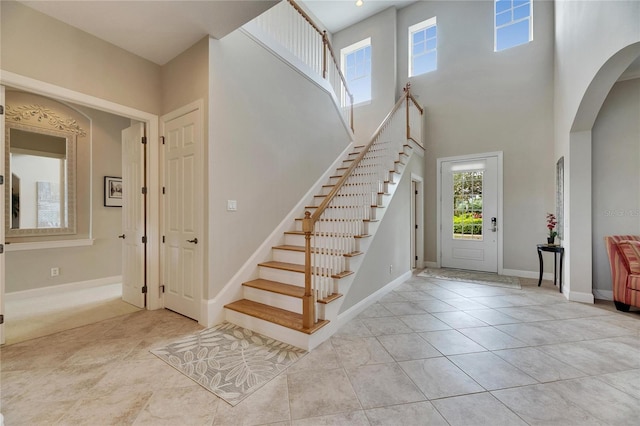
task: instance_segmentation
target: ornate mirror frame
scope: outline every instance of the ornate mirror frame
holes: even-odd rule
[[[72,131],[61,131],[14,122],[7,120],[5,123],[5,169],[7,177],[11,177],[10,151],[11,143],[11,129],[18,129],[24,131],[59,137],[66,139],[66,174],[65,191],[67,195],[67,220],[66,227],[52,228],[33,228],[19,229],[11,228],[11,213],[10,204],[11,190],[5,190],[5,225],[6,237],[27,237],[44,236],[67,235],[76,233],[76,134]]]

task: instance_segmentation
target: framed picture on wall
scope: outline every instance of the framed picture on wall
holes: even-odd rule
[[[120,177],[104,176],[104,207],[122,207],[123,203],[123,191],[122,178]]]

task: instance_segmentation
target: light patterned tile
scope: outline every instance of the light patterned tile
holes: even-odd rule
[[[398,363],[401,367],[411,379],[430,400],[452,396],[480,392],[485,390],[454,364],[444,357],[419,360],[407,361]]]
[[[447,426],[447,423],[429,401],[422,402],[410,403],[366,410],[366,414],[372,426],[407,425]]]
[[[349,368],[363,365],[378,364],[392,362],[393,358],[389,354],[375,337],[353,338],[345,338],[335,337],[330,340],[333,346],[339,363],[343,368]]]
[[[528,385],[538,383],[535,379],[490,352],[484,352],[480,353],[475,353],[450,356],[449,359],[451,361],[487,390],[493,390],[511,387]]]
[[[379,336],[378,339],[396,361],[402,361],[437,357],[443,355],[415,332],[410,334],[400,334]]]
[[[425,397],[416,386],[396,363],[388,363],[390,364],[370,365],[347,369],[347,373],[360,402],[365,409],[412,402],[423,401]]]
[[[466,395],[442,399],[433,402],[433,404],[451,426],[460,426],[473,424],[479,426],[483,425],[490,426],[515,426],[520,425],[524,426],[528,425],[513,412],[489,393],[477,393],[479,394]]]
[[[446,330],[442,331],[437,331],[421,333],[419,334],[439,351],[445,355],[450,355],[486,351],[486,349],[477,343],[462,334],[456,330]]]

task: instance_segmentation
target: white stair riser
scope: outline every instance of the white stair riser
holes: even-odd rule
[[[280,341],[307,350],[313,349],[310,345],[310,338],[307,334],[290,329],[261,319],[246,315],[242,313],[228,309],[226,309],[225,317],[227,321],[245,328],[249,329],[266,336],[275,336]]]
[[[299,298],[283,295],[281,294],[245,286],[243,292],[245,299],[286,310],[302,314],[302,300]]]
[[[304,274],[302,273],[278,269],[268,267],[260,266],[259,269],[259,277],[263,279],[304,287]]]
[[[331,321],[335,321],[338,315],[340,306],[342,301],[339,299],[337,299],[327,304],[319,303],[317,304],[318,308],[318,319],[325,319]]]

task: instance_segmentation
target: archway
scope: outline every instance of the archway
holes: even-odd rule
[[[609,92],[621,75],[640,54],[640,41],[625,47],[610,57],[600,68],[585,91],[572,124],[569,137],[569,164],[565,173],[568,180],[566,184],[570,189],[569,201],[565,199],[565,204],[571,207],[565,213],[570,224],[566,237],[569,241],[569,247],[579,247],[579,250],[571,250],[567,272],[570,284],[569,299],[582,302],[593,303],[594,299],[593,294],[592,228],[593,224],[592,211],[592,130],[599,112]]]

